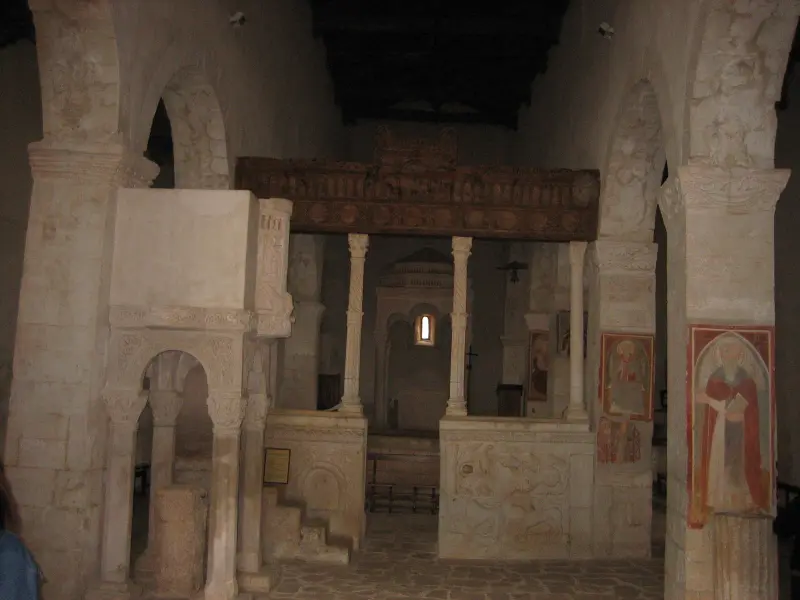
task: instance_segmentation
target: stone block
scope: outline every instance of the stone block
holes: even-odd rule
[[[65,467],[66,461],[66,441],[59,440],[28,439],[24,438],[19,441],[19,449],[18,464],[22,467],[36,467],[54,469],[61,469]]]
[[[103,498],[103,489],[101,477],[86,477],[83,472],[60,471],[56,473],[55,484],[55,505],[64,508],[78,508],[86,506],[101,506]]]
[[[22,423],[22,437],[35,439],[66,440],[68,431],[68,418],[61,414],[57,414],[50,412],[42,412],[42,413],[23,415],[21,419]]]
[[[159,597],[173,597],[186,598],[193,597],[202,587],[204,580],[204,560],[206,545],[206,525],[208,510],[207,498],[204,490],[195,487],[171,486],[159,490],[156,494],[155,503],[155,562],[156,566],[154,576],[155,589],[154,594]]]
[[[8,467],[6,471],[11,487],[14,498],[19,505],[29,507],[47,507],[52,505],[56,484],[56,471],[52,469],[40,468],[22,468]]]
[[[592,489],[594,476],[594,456],[586,454],[575,454],[570,457],[570,505],[574,507],[592,507],[592,493],[589,492]]]

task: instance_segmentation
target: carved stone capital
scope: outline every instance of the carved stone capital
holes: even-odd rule
[[[63,180],[71,180],[84,185],[99,185],[113,187],[148,187],[158,174],[158,166],[141,156],[132,154],[125,150],[121,144],[107,143],[71,143],[47,140],[43,140],[29,145],[29,162],[34,179]]]
[[[147,393],[141,390],[133,389],[121,389],[107,388],[102,392],[102,397],[105,403],[107,411],[112,422],[116,425],[129,426],[135,428],[138,426],[138,419],[147,401]]]
[[[454,258],[454,261],[465,261],[470,256],[473,239],[470,237],[466,237],[454,236],[452,239],[452,254]]]
[[[243,397],[241,391],[235,390],[209,390],[207,401],[208,410],[213,423],[214,435],[227,435],[236,434],[240,431],[241,425],[245,415],[247,404],[247,399]]]
[[[267,394],[255,394],[251,393],[248,397],[244,420],[243,424],[245,428],[263,430],[265,426],[268,407],[269,403]]]
[[[594,260],[600,274],[620,273],[641,274],[655,274],[655,269],[658,249],[657,244],[652,243],[599,240],[592,244]]]
[[[369,236],[365,234],[348,234],[348,242],[351,259],[365,258],[369,243]]]
[[[178,392],[171,390],[151,390],[149,394],[149,401],[153,415],[154,425],[160,427],[174,427],[183,403],[183,398]]]
[[[574,267],[583,265],[587,246],[587,242],[569,242],[569,257],[570,265]]]
[[[749,214],[763,212],[773,212],[776,204],[789,179],[790,171],[782,169],[750,169],[737,167],[729,169],[717,167],[691,165],[680,167],[678,171],[678,183],[686,210],[721,210],[729,214]]]

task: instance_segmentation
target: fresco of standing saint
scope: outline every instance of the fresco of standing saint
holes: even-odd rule
[[[720,333],[700,350],[696,330],[693,334],[693,346],[697,352],[693,373],[693,399],[690,425],[693,432],[690,501],[690,521],[697,526],[703,525],[711,513],[771,513],[773,468],[771,380],[769,343],[765,344],[767,360],[745,336],[735,331]]]
[[[650,420],[652,416],[652,365],[653,335],[613,334],[605,333],[602,338],[603,368],[602,374],[603,404],[605,414],[626,417],[637,420]]]

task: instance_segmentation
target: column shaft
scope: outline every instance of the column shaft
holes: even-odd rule
[[[452,334],[450,376],[450,394],[446,409],[446,415],[467,415],[467,408],[464,393],[464,380],[466,345],[467,313],[467,289],[468,275],[467,262],[471,252],[472,238],[466,237],[453,237],[452,244],[452,252],[454,259],[453,299],[453,309],[451,315]]]
[[[248,401],[243,434],[242,455],[241,496],[239,523],[239,548],[238,569],[243,572],[258,573],[262,566],[261,533],[263,474],[264,466],[264,439],[267,398],[265,394],[251,394]]]
[[[368,245],[368,236],[361,234],[349,234],[350,259],[351,257],[349,299],[348,303],[344,387],[344,392],[340,411],[362,414],[363,410],[359,394],[361,335],[363,312],[363,286],[365,258]]]
[[[211,484],[210,522],[205,600],[233,600],[238,594],[236,572],[240,431],[245,405],[240,391],[210,392],[208,399],[209,412],[214,425]]]
[[[103,518],[103,532],[101,554],[101,584],[110,584],[119,586],[120,596],[128,592],[130,556],[130,545],[136,437],[139,416],[146,402],[146,397],[135,390],[115,390],[104,393],[104,398],[111,421],[109,428],[106,473],[105,499]]]
[[[570,256],[570,349],[569,357],[570,363],[570,398],[566,416],[568,420],[587,420],[588,416],[584,403],[584,298],[583,276],[585,251],[587,246],[586,242],[570,242],[569,252]]]

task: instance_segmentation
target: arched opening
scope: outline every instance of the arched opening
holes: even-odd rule
[[[152,187],[157,188],[202,189],[229,189],[231,184],[230,168],[224,122],[216,94],[199,69],[195,67],[187,67],[178,71],[164,88],[155,111],[147,144],[146,157],[158,164],[161,170]]]
[[[152,580],[154,567],[154,500],[156,491],[172,484],[196,485],[210,491],[212,426],[206,403],[208,394],[207,375],[203,366],[194,356],[182,351],[165,351],[152,358],[148,364],[141,383],[142,389],[147,395],[147,404],[140,415],[136,443],[136,462],[131,534],[131,571],[138,582],[146,585]]]

